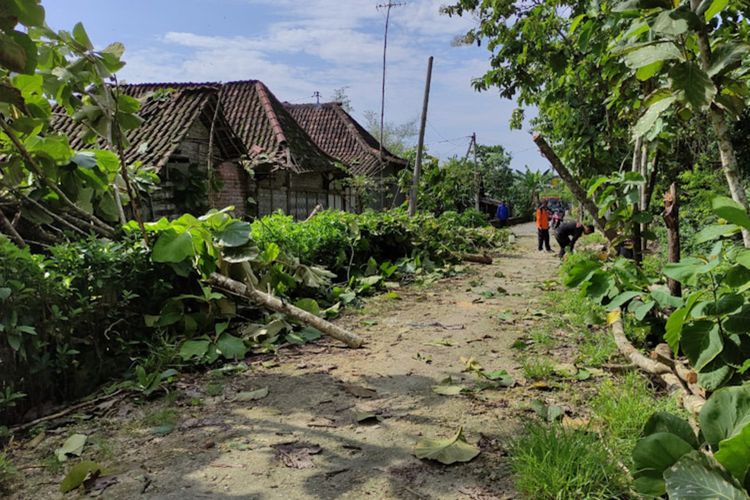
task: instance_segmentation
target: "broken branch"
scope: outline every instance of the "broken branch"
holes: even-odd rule
[[[292,318],[312,327],[327,335],[344,343],[350,347],[357,348],[362,346],[363,341],[360,337],[321,318],[271,295],[247,286],[239,281],[233,280],[217,273],[212,273],[207,281],[211,284],[234,294],[243,297],[271,310],[285,314]]]

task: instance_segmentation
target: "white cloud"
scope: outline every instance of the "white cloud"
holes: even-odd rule
[[[375,0],[245,0],[259,5],[259,10],[272,9],[279,18],[262,32],[244,36],[220,36],[173,31],[162,34],[154,47],[129,54],[125,77],[130,81],[225,81],[245,79],[259,79],[265,82],[280,99],[296,102],[309,101],[316,90],[327,96],[336,88],[346,87],[359,119],[365,110],[379,110],[380,102],[383,14],[375,9]],[[392,10],[392,27],[389,38],[386,111],[388,121],[402,122],[419,117],[427,56],[433,54],[436,58],[427,135],[432,151],[443,156],[465,152],[466,143],[461,137],[476,131],[481,142],[504,144],[509,150],[520,152],[513,164],[517,169],[532,159],[533,143],[525,132],[510,131],[507,124],[514,104],[491,93],[478,94],[471,88],[471,79],[482,75],[488,67],[486,49],[450,47],[453,36],[466,32],[472,20],[452,18],[440,14],[441,0],[412,0],[406,5]]]

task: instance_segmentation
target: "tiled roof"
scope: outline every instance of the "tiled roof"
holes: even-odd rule
[[[124,86],[129,94],[137,97],[161,89],[174,89],[180,91],[210,88],[219,91],[223,113],[231,127],[244,144],[251,157],[257,157],[262,154],[267,155],[279,168],[287,168],[296,173],[316,171],[330,171],[336,169],[334,160],[322,151],[296,122],[280,102],[261,81],[254,80],[247,80],[224,83],[158,83],[129,85]]]
[[[407,161],[394,155],[385,149],[383,151],[383,162],[380,158],[380,143],[351,116],[343,108],[340,103],[308,104],[293,104],[285,103],[285,107],[322,150],[348,167],[353,175],[374,175],[389,164],[399,169],[407,166]]]
[[[141,126],[125,133],[129,144],[124,153],[125,161],[129,163],[140,161],[147,165],[160,169],[165,165],[197,119],[202,118],[208,127],[213,119],[218,101],[219,88],[215,86],[194,86],[177,89],[173,92],[151,97],[143,100],[139,114],[144,121]],[[214,128],[220,139],[216,144],[225,158],[238,158],[246,154],[246,148],[232,130],[222,113],[217,113]],[[82,124],[73,120],[60,108],[56,108],[52,120],[52,128],[57,132],[67,135],[73,148],[84,148],[88,146],[82,140],[85,130]],[[122,86],[123,92],[134,97],[141,98],[158,89],[144,86]]]

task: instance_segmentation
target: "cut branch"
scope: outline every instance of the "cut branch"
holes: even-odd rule
[[[590,215],[598,229],[602,232],[611,243],[617,236],[615,231],[606,228],[606,220],[599,216],[597,205],[586,194],[584,190],[544,138],[539,134],[534,134],[533,140],[539,148],[542,155],[547,159],[563,181],[564,181],[576,199]]]
[[[0,127],[14,145],[26,162],[27,166],[47,187],[57,194],[60,199],[69,209],[85,219],[91,221],[93,226],[98,233],[104,236],[112,236],[114,233],[114,229],[100,220],[95,216],[82,209],[69,199],[67,195],[54,183],[49,180],[43,173],[38,164],[18,138],[5,120],[0,117]]]
[[[659,361],[647,357],[634,347],[626,337],[621,316],[622,312],[619,308],[612,312],[613,318],[610,322],[611,330],[616,344],[622,355],[629,359],[634,365],[650,375],[655,375],[669,392],[677,391],[681,393],[683,406],[693,414],[698,414],[706,400],[687,388],[686,384],[675,372],[671,367]]]
[[[250,300],[273,311],[282,313],[305,324],[313,327],[325,334],[346,344],[351,347],[357,348],[362,346],[363,341],[360,337],[321,318],[268,294],[217,273],[212,273],[208,280],[210,284],[234,294]]]
[[[2,210],[0,210],[0,224],[6,233],[20,248],[24,248],[26,245],[25,241],[17,231],[11,222],[6,216]]]

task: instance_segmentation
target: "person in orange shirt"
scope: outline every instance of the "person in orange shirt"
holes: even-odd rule
[[[541,251],[545,248],[547,252],[552,252],[550,244],[549,225],[549,221],[551,217],[551,212],[549,209],[546,200],[539,205],[536,211],[536,224],[538,236],[538,250]]]

